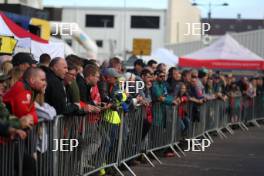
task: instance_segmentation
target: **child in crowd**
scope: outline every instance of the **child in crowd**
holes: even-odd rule
[[[183,136],[185,136],[187,135],[187,131],[189,126],[190,120],[188,116],[187,110],[187,106],[188,98],[187,89],[185,84],[181,84],[180,86],[180,90],[177,97],[178,97],[177,100],[179,104],[178,105],[178,116],[180,121],[181,131]]]

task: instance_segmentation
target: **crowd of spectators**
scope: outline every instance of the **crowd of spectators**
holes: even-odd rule
[[[120,124],[120,118],[116,112],[120,107],[125,113],[132,110],[139,105],[146,107],[148,115],[143,124],[143,133],[142,138],[144,138],[152,125],[157,125],[161,119],[153,117],[158,113],[155,104],[159,103],[159,106],[174,105],[178,105],[178,115],[183,133],[188,129],[190,118],[184,107],[186,103],[191,102],[195,104],[193,111],[192,121],[199,121],[199,110],[198,106],[213,99],[220,99],[224,101],[231,98],[242,96],[249,100],[264,93],[263,76],[241,77],[235,77],[230,73],[223,73],[203,68],[198,70],[194,69],[180,69],[176,67],[168,68],[166,64],[162,63],[157,63],[154,59],[145,64],[142,59],[135,60],[134,68],[130,70],[125,68],[120,57],[114,57],[102,65],[98,65],[96,61],[84,59],[75,55],[70,55],[65,58],[52,58],[47,54],[42,54],[38,63],[29,53],[16,53],[11,61],[6,61],[1,64],[0,79],[0,135],[4,137],[11,137],[18,136],[24,139],[27,135],[26,130],[32,128],[42,118],[50,120],[56,118],[56,115],[63,115],[67,116],[76,115],[84,115],[87,113],[95,113],[106,112],[104,119],[114,127]],[[144,88],[137,91],[135,88],[136,81],[144,82]],[[128,90],[123,88],[128,86]]]
[[[138,105],[150,106],[155,102],[159,102],[170,105],[180,105],[187,102],[193,102],[197,104],[201,104],[212,99],[220,99],[225,100],[229,97],[234,97],[243,95],[252,98],[263,93],[264,89],[262,76],[236,78],[230,74],[225,74],[206,69],[189,69],[181,70],[176,67],[169,68],[163,63],[158,63],[154,60],[150,60],[146,65],[141,58],[134,62],[134,68],[130,70],[126,70],[120,57],[114,57],[110,59],[108,63],[100,66],[95,60],[87,60],[74,55],[70,55],[65,58],[53,58],[52,60],[48,54],[41,54],[38,64],[29,53],[17,53],[11,61],[6,61],[1,64],[0,86],[1,104],[4,117],[1,117],[1,125],[10,125],[16,129],[27,128],[38,123],[38,117],[36,109],[36,104],[44,110],[51,111],[53,115],[84,114],[88,112],[99,112],[104,109],[115,109],[118,103],[126,112]],[[144,81],[144,88],[136,92],[133,87],[133,81]],[[124,85],[129,81],[132,85],[126,85],[130,89],[124,89]],[[10,117],[4,113],[10,113]]]

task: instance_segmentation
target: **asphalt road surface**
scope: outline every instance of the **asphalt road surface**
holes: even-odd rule
[[[156,167],[154,168],[149,165],[140,165],[132,167],[132,169],[136,174],[138,176],[264,176],[264,128],[263,124],[261,128],[253,127],[249,128],[250,131],[244,132],[239,129],[235,130],[235,134],[232,136],[229,135],[227,139],[222,140],[218,137],[214,138],[214,142],[206,151],[202,152],[187,152],[185,157],[179,158],[175,157],[171,158],[160,158],[163,164],[161,165],[154,161],[153,162]],[[124,174],[129,175],[129,173],[127,172]]]

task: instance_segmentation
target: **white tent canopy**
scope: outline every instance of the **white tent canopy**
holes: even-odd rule
[[[153,60],[157,61],[159,63],[163,63],[169,66],[169,67],[176,66],[178,63],[178,58],[177,56],[172,53],[174,52],[167,50],[169,49],[164,48],[160,48],[152,52],[151,56],[143,57],[144,61],[147,62],[152,59]]]
[[[248,69],[259,70],[263,68],[263,59],[248,49],[241,45],[234,39],[229,35],[227,34],[216,41],[209,46],[184,56],[180,57],[179,62],[180,67],[202,67],[213,68],[234,69]]]

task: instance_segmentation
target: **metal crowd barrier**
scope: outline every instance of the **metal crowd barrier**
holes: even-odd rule
[[[53,122],[48,122],[40,121],[38,125],[33,127],[34,128],[30,130],[26,130],[27,134],[27,139],[23,140],[16,138],[12,141],[9,139],[1,139],[2,144],[0,144],[0,170],[1,176],[13,176],[34,175],[41,176],[48,175],[52,175],[51,171],[53,170],[53,166],[52,159],[53,153],[48,152],[51,146],[47,145],[53,140]],[[45,148],[43,146],[45,141]]]
[[[243,111],[247,110],[244,108],[243,97],[237,96],[238,97],[233,97],[229,98],[228,103],[228,109],[227,113],[229,117],[228,118],[228,127],[230,127],[235,125],[239,127],[244,131],[247,131],[248,129],[246,125],[245,124],[245,116],[243,115]]]
[[[257,96],[254,98],[254,119],[257,121],[264,120],[264,113],[263,109],[264,105],[264,94]]]
[[[115,124],[111,123],[114,117],[110,117],[107,121],[105,118],[107,112],[99,114],[90,114],[84,119],[83,124],[83,133],[81,141],[81,147],[80,145],[81,151],[80,155],[81,157],[81,170],[80,175],[88,175],[110,167],[114,167],[118,172],[122,174],[118,167],[118,156],[122,138],[122,133],[121,124]],[[122,112],[119,112],[120,115],[122,119]]]
[[[15,174],[15,170],[15,148],[17,144],[18,141],[14,142],[6,141],[5,139],[1,138],[0,139],[1,142],[0,147],[0,175],[11,176],[19,175],[17,173],[20,171],[21,174],[21,170],[16,169],[18,171]]]
[[[78,148],[73,149],[73,151],[62,151],[65,150],[69,150],[71,149],[66,147],[62,150],[60,150],[54,151],[55,158],[55,162],[57,166],[54,170],[54,174],[57,176],[70,176],[79,174],[79,167],[80,161],[78,157]],[[67,140],[74,139],[80,139],[82,134],[82,125],[83,117],[73,116],[74,117],[69,117],[65,116],[67,117],[62,117],[58,118],[55,120],[56,132],[56,137],[53,139],[63,139]],[[61,142],[63,141],[59,141],[59,143]]]
[[[252,117],[248,116],[248,120],[247,123],[250,123],[258,127],[260,127],[259,121],[263,121],[264,119],[263,106],[264,108],[264,94],[257,96],[255,96],[252,100],[252,106],[251,111]]]
[[[162,163],[155,153],[156,151],[169,149],[179,157],[185,154],[178,145],[181,140],[187,138],[206,138],[214,142],[210,133],[215,133],[223,139],[227,137],[224,130],[232,134],[234,133],[231,126],[235,125],[239,126],[242,130],[248,130],[246,123],[252,123],[257,126],[259,121],[264,119],[264,96],[260,96],[248,101],[243,97],[233,97],[224,101],[216,99],[207,102],[201,105],[192,103],[176,106],[171,106],[160,103],[156,103],[152,104],[152,123],[147,120],[147,112],[146,107],[140,106],[127,113],[119,112],[121,123],[117,124],[112,123],[111,118],[105,119],[106,111],[99,114],[91,113],[83,117],[73,116],[69,117],[59,116],[51,121],[44,121],[40,123],[28,132],[28,136],[26,140],[16,139],[13,141],[0,139],[0,176],[30,176],[30,174],[34,174],[38,176],[61,176],[90,175],[98,172],[104,169],[113,168],[121,175],[123,175],[118,166],[123,165],[134,175],[136,175],[129,166],[127,162],[142,155],[153,167],[155,167],[146,154],[152,155],[159,163]],[[72,151],[53,151],[56,146],[54,139],[78,139],[79,145]]]
[[[37,132],[37,171],[38,171],[37,175],[40,176],[44,176],[48,175],[53,176],[56,167],[55,158],[54,152],[52,151],[54,147],[54,141],[53,141],[55,133],[54,133],[56,129],[54,129],[54,121],[46,121],[40,124]]]
[[[136,175],[135,174],[130,168],[126,162],[141,156],[146,158],[150,163],[152,165],[153,165],[151,161],[149,159],[144,153],[145,137],[144,125],[147,115],[146,107],[144,106],[136,106],[133,111],[125,114],[124,115],[122,119],[122,128],[121,143],[121,147],[120,154],[118,159],[119,165],[123,164],[132,174],[132,175]]]
[[[177,118],[177,110],[176,106],[172,106],[166,105],[158,102],[153,104],[152,105],[153,120],[151,128],[148,134],[147,153],[151,154],[159,163],[162,163],[154,152],[159,150],[168,148],[174,152],[179,158],[180,156],[176,150],[174,149],[173,145],[174,145],[178,144],[174,142],[176,132],[175,130],[177,126],[176,122]]]

